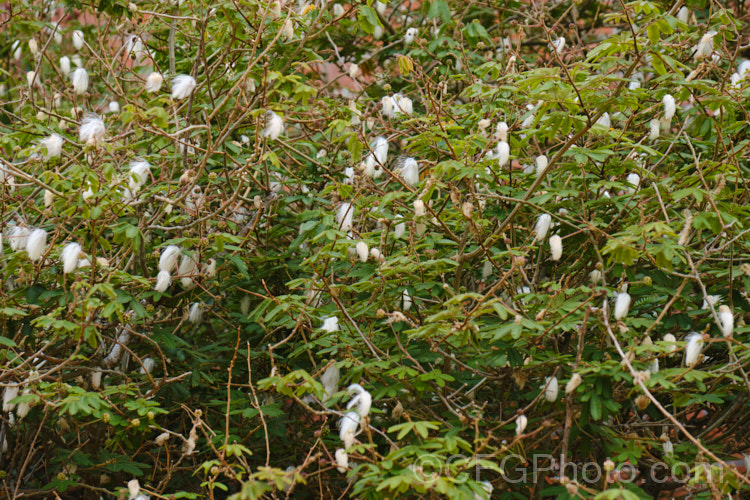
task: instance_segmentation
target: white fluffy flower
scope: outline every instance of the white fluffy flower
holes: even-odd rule
[[[33,71],[28,71],[26,74],[27,79],[27,83],[29,87],[33,87],[37,86],[37,88],[40,84],[39,78],[39,74],[37,72]]]
[[[548,231],[551,225],[551,216],[545,213],[539,216],[535,225],[534,231],[535,233],[535,240],[541,241],[545,238]]]
[[[28,238],[31,231],[26,227],[13,225],[8,228],[6,233],[6,237],[9,241],[9,245],[13,251],[18,251],[26,248]]]
[[[157,275],[156,282],[154,290],[160,293],[164,293],[167,290],[171,283],[171,275],[169,271],[160,271]]]
[[[265,115],[266,126],[261,133],[262,137],[270,138],[268,139],[273,140],[277,140],[283,132],[284,128],[284,124],[283,120],[279,115],[274,112],[269,110]]]
[[[149,178],[151,166],[146,160],[137,160],[131,162],[129,166],[129,189],[134,193],[140,189]]]
[[[619,292],[616,297],[614,312],[614,316],[616,320],[621,320],[627,317],[629,310],[631,302],[631,296],[626,292]]]
[[[652,141],[657,140],[660,135],[660,121],[657,119],[652,119],[649,123],[649,140]]]
[[[554,235],[550,237],[549,241],[551,256],[552,261],[559,261],[562,255],[563,249],[562,241],[560,235]]]
[[[552,44],[554,49],[557,54],[561,54],[562,53],[564,49],[566,44],[566,39],[561,36],[555,40]]]
[[[413,102],[410,97],[395,94],[393,100],[395,106],[394,113],[401,113],[405,114],[409,117],[413,112]]]
[[[394,116],[394,110],[395,104],[391,96],[386,95],[381,98],[381,113],[384,117],[389,119]]]
[[[701,309],[710,309],[712,306],[715,307],[720,303],[721,299],[721,295],[707,295],[702,302]]]
[[[593,269],[589,274],[589,278],[592,285],[593,286],[597,286],[602,277],[602,274],[600,270],[596,269]]]
[[[15,404],[10,402],[18,396],[19,389],[18,385],[14,387],[6,387],[3,393],[3,412],[10,412],[14,410]]]
[[[631,194],[636,192],[640,185],[641,180],[639,174],[635,173],[631,173],[627,176],[626,181],[630,186],[628,190]]]
[[[582,377],[578,373],[574,373],[571,378],[566,385],[565,390],[566,394],[572,393],[582,382]]]
[[[22,47],[19,40],[15,40],[11,46],[11,50],[13,53],[13,59],[17,61],[20,61],[22,54]]]
[[[734,317],[730,308],[725,305],[720,305],[718,314],[721,326],[722,335],[726,338],[732,337],[733,333],[734,325]]]
[[[524,432],[528,424],[528,419],[524,414],[517,416],[516,421],[516,434],[517,436],[521,436]]]
[[[91,384],[92,388],[97,389],[99,389],[101,385],[102,379],[103,374],[101,370],[94,370],[96,371],[92,371],[90,376]]]
[[[399,174],[405,183],[411,186],[416,186],[419,182],[419,167],[417,161],[413,158],[405,158],[401,164],[398,170]]]
[[[348,467],[348,456],[344,449],[340,448],[335,451],[335,457],[337,465],[337,470],[341,473],[345,473]]]
[[[79,30],[75,30],[72,34],[72,42],[74,46],[74,48],[78,51],[82,49],[84,45],[84,37],[83,32]]]
[[[347,232],[351,230],[353,226],[353,219],[354,209],[351,203],[344,202],[340,205],[336,214],[336,218],[339,229],[343,231]]]
[[[418,29],[414,27],[411,28],[407,29],[406,33],[404,37],[404,42],[407,46],[408,45],[414,42],[415,39],[418,35]]]
[[[153,370],[156,365],[156,361],[152,358],[151,357],[147,357],[142,360],[142,366],[139,372],[142,374],[149,374]]]
[[[402,238],[405,233],[406,227],[404,222],[401,222],[394,225],[394,236],[397,240],[398,239]],[[403,217],[402,215],[398,214],[396,216],[397,219],[402,219]]]
[[[73,88],[76,94],[80,95],[84,93],[88,90],[89,78],[87,71],[83,68],[78,68],[72,73],[71,78]]]
[[[103,140],[106,132],[106,128],[102,119],[97,115],[93,113],[87,113],[83,119],[79,131],[79,140],[84,143],[88,144],[91,143],[95,144]]]
[[[163,76],[157,72],[152,72],[147,76],[144,86],[144,90],[148,93],[154,93],[160,90],[164,80]]]
[[[333,15],[335,18],[339,18],[345,14],[345,10],[343,6],[342,5],[337,3],[338,4],[334,4],[333,9]]]
[[[61,136],[55,133],[54,133],[40,141],[40,145],[46,148],[47,152],[44,158],[49,159],[55,157],[60,156],[62,149],[63,140]]]
[[[510,151],[509,144],[504,141],[500,141],[497,146],[497,151],[496,155],[498,160],[498,163],[501,168],[508,164],[510,156]]]
[[[663,443],[663,449],[665,457],[672,457],[674,453],[674,448],[673,443],[669,440],[668,440]]]
[[[417,218],[424,216],[426,212],[426,208],[423,200],[419,199],[418,199],[413,202],[414,209],[414,217]]]
[[[30,259],[33,261],[37,261],[41,259],[46,249],[47,232],[42,229],[38,228],[31,231],[26,242],[26,250]]]
[[[192,276],[197,273],[198,266],[195,260],[190,256],[186,254],[183,254],[179,264],[178,273],[181,277],[180,282],[184,289],[191,289],[195,286],[195,282],[193,281]]]
[[[668,333],[663,336],[663,341],[669,343],[668,350],[669,348],[669,353],[673,353],[676,352],[677,348],[676,342],[676,338],[673,334],[669,333]]]
[[[366,262],[368,258],[369,254],[369,249],[367,244],[363,241],[359,241],[356,246],[356,250],[358,257],[361,262]]]
[[[372,400],[371,394],[358,384],[352,384],[347,388],[347,392],[354,397],[347,403],[347,409],[350,410],[356,406],[356,411],[361,418],[367,417],[371,408]]]
[[[509,127],[505,121],[498,123],[496,130],[496,137],[499,141],[504,142],[508,142],[508,133]]]
[[[63,77],[67,77],[70,73],[71,69],[71,62],[69,57],[65,56],[64,56],[59,59],[60,72],[62,73]]]
[[[188,316],[188,321],[195,323],[200,323],[203,317],[203,308],[201,302],[195,302],[191,305]]]
[[[339,436],[344,445],[348,450],[353,444],[355,435],[360,422],[360,415],[354,411],[350,411],[343,416],[339,422]]]
[[[544,391],[545,399],[549,402],[554,402],[557,400],[559,389],[559,385],[557,377],[547,377],[545,380],[545,386]]]
[[[186,98],[192,94],[197,85],[196,79],[189,75],[181,74],[175,77],[172,81],[172,98],[176,100],[181,100]]]
[[[694,60],[699,60],[710,57],[714,50],[714,43],[713,39],[717,32],[713,30],[711,30],[704,34],[695,49]]]
[[[160,271],[172,272],[176,267],[178,258],[181,252],[180,248],[175,245],[169,245],[163,249],[160,258],[159,262],[158,267]]]
[[[609,129],[611,126],[611,120],[610,116],[608,112],[606,112],[597,120],[596,125],[605,129]]]
[[[545,155],[541,155],[536,157],[535,161],[536,167],[536,176],[540,178],[546,170],[548,166],[548,160]]]
[[[135,500],[138,495],[139,495],[140,491],[140,485],[138,480],[136,479],[131,479],[127,484],[129,495],[130,500]]]
[[[119,103],[116,101],[111,101],[109,104],[109,111],[112,113],[119,113],[120,109]]]
[[[365,174],[371,178],[376,178],[383,174],[380,167],[386,164],[389,146],[387,139],[381,136],[376,138],[375,140],[371,145],[371,152],[366,157],[364,161],[365,165]]]
[[[67,274],[75,271],[78,266],[78,260],[82,250],[81,246],[77,243],[71,242],[64,247],[61,253],[61,260],[63,264],[63,273]]]
[[[336,392],[338,388],[338,384],[340,380],[340,370],[335,364],[331,364],[324,372],[321,377],[321,382],[324,387],[324,390],[326,394],[326,400]]]
[[[694,332],[687,337],[687,342],[685,350],[684,361],[685,366],[691,367],[696,365],[699,361],[704,342],[703,337],[700,333]]]
[[[321,328],[324,332],[330,333],[332,332],[339,331],[339,322],[337,316],[326,317],[323,321],[323,324]]]
[[[662,99],[662,102],[664,110],[664,120],[666,123],[670,123],[675,114],[676,109],[676,105],[674,97],[670,94],[666,94]]]
[[[690,13],[688,7],[684,6],[679,9],[676,18],[685,24],[688,24]]]
[[[163,432],[156,437],[154,441],[157,446],[162,446],[169,440],[170,436],[171,435],[167,432]]]

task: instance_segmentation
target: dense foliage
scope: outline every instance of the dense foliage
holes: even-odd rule
[[[649,498],[661,494],[721,498],[750,492],[743,454],[750,453],[750,342],[745,322],[750,312],[748,109],[750,62],[744,61],[749,32],[745,2],[682,1],[474,2],[459,0],[353,4],[255,1],[182,2],[104,0],[98,3],[13,1],[5,4],[2,21],[0,137],[1,248],[0,333],[3,398],[0,468],[3,496],[107,498],[123,493],[129,480],[131,498],[385,497],[514,498]]]

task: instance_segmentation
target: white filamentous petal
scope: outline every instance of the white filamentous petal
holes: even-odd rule
[[[608,112],[606,112],[597,120],[596,125],[600,126],[604,128],[609,129],[611,126],[611,120],[610,116]]]
[[[75,49],[78,51],[82,49],[84,45],[84,36],[81,30],[75,30],[72,34],[72,41]]]
[[[71,69],[71,62],[69,57],[65,56],[62,56],[59,61],[60,71],[63,77],[67,78],[70,73]]]
[[[106,128],[102,119],[97,115],[93,113],[87,113],[83,119],[79,131],[79,140],[84,143],[97,143],[102,141],[106,132]]]
[[[129,496],[130,500],[135,500],[138,495],[139,495],[140,491],[140,485],[138,480],[136,479],[131,479],[127,484],[127,485],[129,492]]]
[[[339,422],[339,436],[342,442],[344,442],[345,448],[350,448],[353,444],[355,435],[360,422],[360,415],[354,411],[350,411],[343,416]]]
[[[171,275],[169,271],[160,271],[157,275],[156,283],[154,289],[156,292],[163,293],[167,290],[171,283]]]
[[[156,365],[156,361],[151,357],[147,357],[142,360],[142,366],[139,372],[142,374],[150,374]]]
[[[368,258],[369,254],[369,250],[368,245],[363,241],[359,241],[356,246],[356,250],[358,257],[361,262],[366,262]]]
[[[340,380],[340,372],[339,368],[335,364],[331,364],[324,372],[321,377],[321,383],[324,387],[327,397],[329,397],[337,391],[337,387]]]
[[[337,465],[337,471],[341,473],[345,473],[348,467],[348,456],[344,449],[340,448],[335,451],[335,457]]]
[[[87,71],[83,68],[77,68],[72,74],[71,79],[73,88],[76,94],[80,95],[84,93],[88,90],[89,78]]]
[[[689,20],[690,12],[687,6],[684,6],[679,9],[676,18],[685,24],[688,24]]]
[[[46,249],[47,232],[44,230],[39,228],[32,231],[31,232],[26,242],[26,250],[30,259],[35,262],[41,259]]]
[[[13,387],[6,387],[3,393],[3,412],[12,412],[15,408],[15,404],[10,402],[18,396],[19,390],[19,386]]]
[[[10,246],[12,251],[18,251],[22,250],[26,248],[27,241],[31,231],[26,227],[13,225],[8,228],[6,235]]]
[[[665,457],[672,457],[674,453],[674,448],[673,443],[669,440],[668,440],[663,443],[663,449]]]
[[[406,158],[400,168],[399,173],[405,183],[411,186],[416,186],[419,182],[419,167],[417,161],[413,158]]]
[[[203,317],[203,310],[201,302],[196,302],[191,305],[189,312],[188,321],[195,323],[200,323]]]
[[[521,436],[524,432],[528,424],[528,419],[524,414],[517,416],[516,421],[516,436]]]
[[[660,134],[660,120],[656,119],[652,119],[649,123],[649,141],[653,141],[659,138]]]
[[[561,54],[562,53],[564,49],[566,44],[566,39],[562,36],[558,38],[553,42],[552,42],[554,49],[557,54]]]
[[[271,140],[277,140],[283,132],[284,128],[284,124],[283,120],[279,115],[274,112],[270,110],[266,112],[265,118],[266,122],[266,126],[261,133],[262,137],[268,138]]]
[[[354,397],[347,403],[347,409],[350,410],[356,406],[356,411],[361,418],[367,417],[371,408],[372,400],[371,394],[358,384],[352,384],[347,388],[347,392]]]
[[[63,273],[67,274],[75,271],[78,265],[79,255],[83,252],[81,247],[78,243],[72,242],[64,246],[61,255],[61,260],[63,264]]]
[[[536,157],[535,161],[536,167],[536,174],[537,178],[542,176],[546,170],[548,166],[548,160],[545,155],[541,155]]]
[[[550,237],[549,241],[551,256],[552,261],[559,261],[562,255],[563,251],[563,247],[561,237],[558,235],[554,235]]]
[[[631,296],[626,292],[621,292],[617,294],[615,303],[614,312],[614,316],[616,320],[621,320],[627,317],[629,310],[631,302]]]
[[[565,390],[566,394],[569,394],[575,391],[578,386],[582,383],[582,378],[580,374],[574,373],[571,378],[566,385]]]
[[[388,95],[381,97],[381,113],[384,117],[388,119],[393,118],[394,112],[395,104],[392,97]]]
[[[40,145],[46,148],[47,152],[44,159],[48,159],[60,156],[62,151],[63,139],[59,134],[54,133],[40,141]]]
[[[414,208],[414,217],[417,218],[422,217],[424,216],[426,212],[426,208],[424,202],[420,199],[416,199],[413,204]]]
[[[154,93],[160,90],[164,80],[163,76],[157,72],[153,72],[148,75],[144,85],[144,90],[148,93]]]
[[[158,267],[160,271],[172,272],[176,267],[178,258],[181,252],[180,248],[175,245],[169,245],[163,249],[160,258],[159,262]]]
[[[720,305],[718,314],[721,325],[722,334],[725,338],[729,338],[733,336],[734,322],[734,317],[730,308],[725,305]]]
[[[551,225],[551,215],[545,213],[539,216],[535,225],[534,231],[535,233],[535,240],[540,241],[544,240],[549,229]]]
[[[690,367],[695,366],[699,361],[704,342],[703,337],[700,333],[694,332],[687,337],[687,342],[685,350],[684,361],[685,366]]]
[[[154,441],[157,446],[162,446],[169,440],[170,436],[171,435],[167,432],[162,432],[164,433],[159,434]]]
[[[418,34],[418,29],[413,27],[408,29],[407,29],[406,33],[404,37],[404,43],[407,45],[411,44],[417,36]]]
[[[498,123],[496,130],[496,137],[499,141],[508,143],[508,132],[509,128],[507,123],[503,121],[503,122]]]
[[[635,173],[631,173],[627,176],[626,181],[630,186],[629,191],[631,194],[636,192],[639,188],[641,180],[639,174]]]
[[[602,277],[602,274],[600,270],[596,269],[593,269],[589,274],[589,278],[592,285],[593,286],[597,286]]]
[[[510,149],[508,143],[504,141],[500,141],[497,146],[497,155],[499,167],[503,167],[508,164],[510,157]]]
[[[669,346],[669,353],[673,353],[677,351],[676,338],[673,334],[669,333],[668,333],[663,336],[663,341],[668,343],[672,345]]]
[[[116,101],[111,101],[109,104],[109,111],[112,113],[119,113],[120,111],[120,107],[118,102]]]
[[[196,79],[189,75],[181,74],[175,77],[172,81],[172,98],[176,100],[181,100],[191,96],[197,85]]]
[[[321,329],[328,333],[334,332],[339,330],[338,319],[336,316],[325,317]]]
[[[405,233],[406,227],[405,223],[402,222],[400,223],[395,224],[394,229],[394,238],[399,239],[403,237]],[[403,217],[402,215],[398,214],[396,216],[397,219],[402,219]]]
[[[347,232],[351,230],[353,226],[353,219],[354,209],[351,203],[344,202],[340,205],[336,214],[336,218],[339,229],[345,232]]]
[[[101,386],[102,378],[103,374],[101,370],[96,370],[91,372],[90,378],[91,382],[91,385],[93,389],[99,389]]]
[[[413,113],[413,101],[409,97],[398,94],[394,96],[394,103],[398,111],[409,116]]]
[[[178,274],[182,276],[179,280],[184,289],[191,289],[196,285],[191,276],[197,272],[197,262],[190,256],[183,253],[178,270]]]
[[[664,110],[664,120],[666,123],[670,123],[675,114],[676,109],[676,105],[674,97],[670,94],[666,94],[662,99],[662,102]]]
[[[696,61],[710,57],[714,51],[714,43],[713,38],[718,32],[711,30],[704,34],[695,49],[694,58]]]
[[[149,177],[151,166],[146,160],[138,160],[130,163],[129,168],[129,189],[135,194],[144,184]]]
[[[547,377],[546,379],[544,392],[545,398],[548,402],[555,402],[558,396],[559,386],[557,377]]]
[[[49,207],[53,204],[55,196],[53,192],[49,190],[45,189],[44,194],[44,204],[45,208]]]

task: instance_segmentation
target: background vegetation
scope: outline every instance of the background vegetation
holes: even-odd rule
[[[742,454],[749,453],[750,399],[748,180],[748,27],[746,2],[686,1],[479,2],[470,0],[380,3],[103,0],[99,3],[9,1],[2,12],[0,145],[2,234],[0,316],[3,400],[0,471],[4,497],[108,498],[119,495],[134,478],[151,498],[359,497],[562,498],[739,497],[750,489]],[[357,383],[364,389],[355,403],[363,416],[347,449],[337,427]],[[605,468],[605,476],[592,480],[582,470],[588,462]],[[172,93],[177,74],[194,76],[197,87],[183,83]],[[160,259],[173,244],[178,265]],[[653,465],[685,463],[672,474]],[[617,472],[630,463],[637,476]]]

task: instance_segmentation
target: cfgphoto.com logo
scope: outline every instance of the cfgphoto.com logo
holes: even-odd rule
[[[435,481],[438,477],[454,475],[457,470],[464,472],[457,479],[482,481],[490,471],[502,470],[503,479],[508,483],[536,483],[543,477],[563,477],[581,484],[599,484],[606,476],[621,483],[634,481],[647,475],[651,483],[687,483],[699,475],[708,480],[720,480],[722,475],[731,473],[717,464],[702,463],[691,465],[685,462],[674,462],[670,463],[658,462],[643,468],[628,462],[617,464],[611,461],[578,463],[568,462],[561,464],[553,455],[537,454],[527,457],[515,454],[508,455],[500,459],[493,455],[484,455],[468,456],[457,454],[447,458],[443,455],[424,454],[413,464],[412,468],[419,479],[425,483]]]

